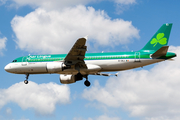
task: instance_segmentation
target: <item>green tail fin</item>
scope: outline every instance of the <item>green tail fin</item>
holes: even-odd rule
[[[166,46],[168,43],[171,29],[172,25],[172,23],[167,24],[169,23],[165,24],[164,23],[161,27],[154,35],[150,40],[144,47],[144,48],[140,50],[152,50],[156,51],[162,47],[162,46]]]

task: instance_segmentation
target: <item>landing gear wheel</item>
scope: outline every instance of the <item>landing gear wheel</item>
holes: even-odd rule
[[[23,81],[25,82],[23,83],[28,84],[28,82],[29,74],[26,74],[26,80]]]
[[[28,84],[28,80],[24,80],[24,83],[27,84]]]
[[[83,83],[88,87],[89,87],[91,83],[87,80]]]

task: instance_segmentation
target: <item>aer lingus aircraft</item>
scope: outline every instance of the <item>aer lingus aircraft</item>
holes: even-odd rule
[[[171,23],[169,24],[163,24],[161,27],[141,50],[133,52],[119,52],[97,53],[86,53],[87,49],[87,46],[85,46],[87,38],[81,38],[77,40],[71,49],[68,54],[59,54],[37,55],[32,55],[20,57],[15,59],[3,68],[8,72],[18,74],[25,74],[26,76],[25,84],[28,84],[28,78],[30,74],[51,74],[53,73],[60,74],[60,82],[63,84],[67,84],[74,83],[83,79],[83,78],[87,78],[84,83],[86,86],[90,86],[90,82],[88,80],[88,75],[97,75],[108,76],[112,74],[101,73],[104,72],[121,71],[136,68],[163,61],[176,57],[176,53],[167,52],[169,46],[167,46],[172,25]]]

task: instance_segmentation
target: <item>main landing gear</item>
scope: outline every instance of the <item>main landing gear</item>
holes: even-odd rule
[[[84,78],[86,78],[85,82],[84,83],[85,86],[89,87],[91,84],[88,80],[88,75],[83,75],[80,73],[79,72],[76,76],[76,80],[79,81],[77,80],[82,80],[84,76]],[[26,80],[23,81],[25,82],[23,83],[28,84],[28,82],[29,74],[26,74]]]
[[[80,72],[76,74],[75,77],[76,81],[82,80],[84,76],[84,78],[86,78],[85,82],[84,83],[85,86],[89,87],[91,83],[88,81],[88,75],[82,75]]]
[[[86,75],[85,77],[86,79],[84,83],[85,86],[89,87],[91,84],[88,80],[88,76]]]
[[[85,85],[88,87],[92,84],[87,80],[84,82],[84,86]]]
[[[28,84],[28,82],[29,74],[26,74],[26,80],[23,81],[25,82],[23,83]]]

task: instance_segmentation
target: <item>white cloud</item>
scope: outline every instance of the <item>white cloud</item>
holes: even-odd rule
[[[3,52],[2,51],[6,49],[6,44],[7,38],[5,37],[1,38],[0,39],[0,55],[3,55]]]
[[[118,77],[113,77],[109,79],[104,87],[100,86],[98,82],[96,81],[94,86],[89,89],[84,90],[83,95],[85,99],[103,104],[109,107],[114,107],[116,108],[121,107],[130,112],[131,116],[139,116],[143,117],[148,120],[162,120],[167,119],[169,120],[180,119],[180,100],[179,102],[180,96],[180,73],[180,58],[179,56],[173,61],[168,61],[162,62],[158,64],[150,70],[140,70],[136,71],[132,70],[120,72]],[[170,47],[170,50],[180,55],[180,47]]]
[[[70,102],[70,90],[68,86],[66,85],[60,85],[53,83],[41,84],[37,84],[33,82],[30,81],[28,85],[26,85],[22,82],[18,83],[13,85],[7,89],[0,89],[0,108],[2,108],[2,107],[10,102],[14,102],[16,103],[23,109],[33,108],[38,114],[52,114],[52,113],[55,109],[55,105],[58,104],[66,104]]]
[[[107,14],[103,11],[95,11],[95,9],[91,7],[86,8],[85,6],[80,6],[75,7],[71,8],[67,8],[59,12],[55,11],[48,12],[43,9],[37,9],[33,12],[30,13],[24,17],[19,16],[15,16],[11,23],[14,32],[15,32],[17,39],[16,41],[18,46],[20,49],[28,51],[32,53],[67,53],[78,38],[83,37],[89,35],[89,42],[93,42],[97,45],[112,46],[129,43],[133,38],[139,38],[139,31],[134,27],[130,21],[125,21],[121,19],[117,19],[111,20]]]
[[[0,5],[1,5],[5,4],[7,0],[0,0]]]

